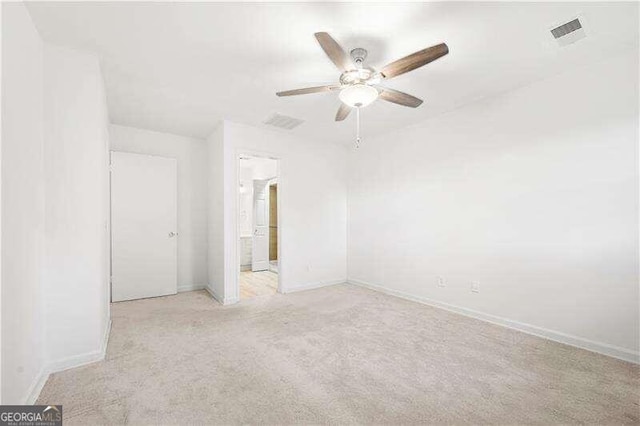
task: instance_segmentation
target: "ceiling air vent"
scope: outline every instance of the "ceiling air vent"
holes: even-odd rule
[[[303,120],[283,115],[275,113],[266,119],[263,123],[269,125],[283,129],[290,130],[298,126],[304,122]]]
[[[581,22],[578,18],[576,18],[568,22],[550,30],[553,36],[561,46],[565,46],[573,43],[581,39],[586,37],[584,29]]]

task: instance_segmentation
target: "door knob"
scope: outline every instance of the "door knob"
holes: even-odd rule
[[[177,233],[171,232],[170,231],[168,235],[169,237],[170,238],[171,238],[177,235]]]

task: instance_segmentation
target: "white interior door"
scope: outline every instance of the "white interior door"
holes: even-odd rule
[[[111,152],[111,206],[112,258],[112,302],[173,294],[177,294],[177,163],[175,159],[120,152]]]
[[[269,191],[268,180],[253,180],[253,224],[252,247],[252,271],[263,271],[269,269]]]

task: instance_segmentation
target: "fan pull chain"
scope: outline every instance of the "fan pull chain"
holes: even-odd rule
[[[361,140],[360,135],[360,108],[361,107],[357,106],[356,115],[356,148],[359,148]]]

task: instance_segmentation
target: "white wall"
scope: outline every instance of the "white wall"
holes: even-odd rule
[[[43,131],[43,44],[23,3],[5,3],[2,6],[2,213],[2,339],[1,343],[2,351],[2,404],[24,404],[33,390],[44,366],[40,275],[40,267],[42,259],[42,234],[44,222]]]
[[[47,354],[52,370],[100,359],[103,349],[104,337],[109,325],[108,198],[108,120],[104,87],[98,59],[95,55],[58,47],[46,45],[44,54],[45,78],[44,110],[45,114],[45,260],[43,270]]]
[[[333,144],[323,144],[302,140],[280,132],[224,121],[224,148],[225,252],[225,299],[229,304],[239,299],[237,280],[238,267],[238,223],[237,206],[238,182],[237,157],[241,154],[273,156],[280,159],[278,188],[280,225],[279,229],[280,243],[279,273],[284,292],[346,281],[346,219],[347,197],[346,172],[346,148]]]
[[[111,150],[138,153],[173,158],[177,159],[178,175],[178,292],[204,288],[207,282],[207,147],[204,140],[117,125],[110,125],[110,142]]]
[[[239,180],[241,188],[241,191],[239,195],[238,218],[239,224],[238,224],[241,237],[250,238],[252,234],[253,208],[253,168],[247,165],[242,164],[239,170]]]
[[[225,254],[224,217],[224,135],[224,124],[220,123],[206,141],[208,153],[207,158],[208,190],[208,248],[207,252],[208,280],[207,288],[219,302],[224,303],[225,266],[224,262]]]
[[[349,195],[349,280],[369,284],[410,297],[440,303],[474,315],[624,358],[637,360],[639,343],[638,234],[638,53],[629,53],[586,68],[576,69],[489,100],[482,101],[429,120],[420,125],[363,142],[363,147],[351,155]],[[470,293],[471,280],[480,282],[480,293]],[[446,287],[437,287],[437,276],[445,278]]]

